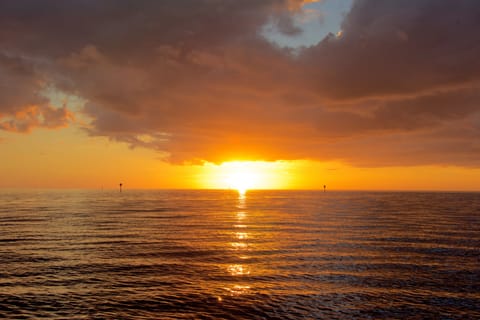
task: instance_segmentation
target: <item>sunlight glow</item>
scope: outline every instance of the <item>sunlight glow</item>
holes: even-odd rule
[[[259,177],[258,174],[252,171],[247,167],[243,166],[243,167],[234,168],[231,172],[227,173],[225,181],[229,188],[237,189],[240,194],[245,194],[246,190],[251,189],[258,185],[258,181]]]
[[[205,172],[201,179],[205,187],[219,189],[233,189],[238,191],[243,196],[247,190],[258,189],[280,189],[288,187],[288,172],[289,164],[281,161],[274,162],[258,161],[233,161],[231,162],[225,162],[220,165],[211,164],[209,163],[205,165]]]

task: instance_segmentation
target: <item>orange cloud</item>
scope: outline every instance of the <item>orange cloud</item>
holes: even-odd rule
[[[74,121],[74,114],[65,107],[60,108],[56,108],[49,106],[38,106],[28,106],[16,112],[12,117],[8,117],[7,119],[2,121],[0,117],[0,129],[13,132],[30,132],[34,128],[40,127],[52,129],[55,129],[67,126],[69,122]]]

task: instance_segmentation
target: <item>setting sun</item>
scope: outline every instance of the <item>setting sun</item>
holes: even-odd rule
[[[254,188],[258,183],[258,175],[253,172],[247,169],[241,168],[237,171],[233,171],[227,175],[226,179],[226,183],[230,188],[237,189],[240,193],[244,193],[246,190]]]
[[[289,164],[281,161],[274,162],[256,161],[234,161],[230,162],[225,162],[220,165],[210,164],[205,164],[205,172],[201,178],[201,182],[205,187],[219,189],[235,189],[242,193],[251,189],[279,189],[288,187],[289,183],[288,178],[288,172]]]

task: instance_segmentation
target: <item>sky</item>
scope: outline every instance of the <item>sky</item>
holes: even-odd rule
[[[117,188],[120,181],[127,188],[237,188],[242,183],[251,188],[286,189],[323,189],[324,184],[334,190],[480,190],[480,24],[480,2],[473,0],[420,0],[416,1],[340,0],[307,1],[297,0],[163,0],[72,0],[66,1],[6,0],[0,2],[0,188]]]

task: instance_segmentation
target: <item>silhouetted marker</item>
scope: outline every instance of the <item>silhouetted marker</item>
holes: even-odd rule
[[[324,187],[324,192],[326,192],[326,185],[322,186]]]
[[[120,192],[122,192],[122,188],[123,184],[121,182],[119,185],[120,190],[119,188]]]

